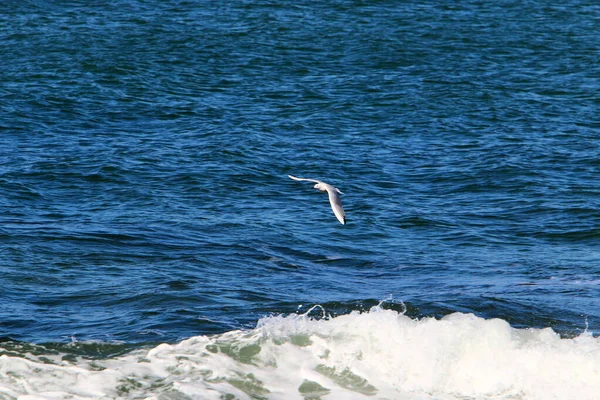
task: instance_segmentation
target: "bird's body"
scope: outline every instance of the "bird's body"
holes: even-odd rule
[[[340,194],[343,194],[339,189],[331,185],[326,183],[319,180],[312,179],[300,178],[290,175],[288,175],[291,179],[299,181],[308,181],[316,183],[313,187],[319,190],[328,193],[329,200],[333,211],[336,217],[341,224],[346,224],[345,212],[344,212],[341,201]]]

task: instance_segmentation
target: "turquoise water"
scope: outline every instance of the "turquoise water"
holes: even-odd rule
[[[494,319],[509,323],[513,338],[528,329],[542,336],[548,327],[565,341],[591,334],[592,343],[600,328],[600,158],[600,7],[588,3],[441,1],[224,2],[167,0],[163,1],[58,2],[52,1],[6,2],[0,5],[0,211],[0,352],[9,358],[0,359],[0,393],[12,398],[51,390],[33,371],[19,375],[40,385],[24,389],[6,373],[30,353],[75,362],[81,358],[102,358],[110,372],[121,358],[164,344],[186,347],[182,340],[199,337],[216,342],[238,331],[255,333],[267,318],[281,318],[284,327],[317,305],[305,318],[330,317],[328,329],[337,330],[337,320],[355,311],[366,313],[353,323],[374,323],[377,331],[387,329],[387,322],[372,322],[375,306],[418,322],[459,313],[466,322],[472,312],[478,325]],[[552,398],[505,378],[511,389],[468,393],[459,385],[434,389],[424,383],[405,398],[502,398]],[[337,365],[312,368],[333,385],[311,377],[296,396],[336,398],[389,393],[378,384],[345,397],[331,387],[349,388]],[[247,377],[225,380],[241,393],[220,387],[161,392],[165,398],[210,398],[208,392],[250,398],[290,398],[265,383],[257,393]],[[340,188],[348,223],[342,226],[334,217],[325,195],[306,183],[290,181],[287,174],[323,180]],[[105,386],[80,398],[158,396],[155,381],[142,395]],[[408,388],[409,378],[389,377],[392,387]],[[302,330],[307,341],[321,330]],[[66,377],[58,393],[72,386]],[[455,333],[472,332],[459,324]]]

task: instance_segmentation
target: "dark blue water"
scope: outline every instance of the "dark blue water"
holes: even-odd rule
[[[443,1],[214,2],[169,0],[158,2],[11,1],[0,4],[0,295],[0,336],[22,342],[51,343],[75,340],[121,341],[134,346],[252,327],[264,315],[293,313],[319,303],[333,316],[366,309],[389,297],[407,304],[409,317],[441,316],[457,311],[506,320],[515,327],[550,327],[567,336],[600,331],[600,49],[600,7],[589,2]],[[322,179],[340,188],[349,224],[338,224],[324,195],[286,175]]]

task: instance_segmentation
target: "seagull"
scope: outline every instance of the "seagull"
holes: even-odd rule
[[[331,206],[334,213],[339,222],[345,225],[346,223],[345,212],[344,212],[339,194],[343,194],[339,189],[331,185],[324,182],[318,180],[312,179],[299,178],[288,174],[288,177],[294,180],[299,181],[306,181],[315,182],[314,188],[324,192],[326,191],[328,195]]]

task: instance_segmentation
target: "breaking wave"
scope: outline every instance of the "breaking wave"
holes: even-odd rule
[[[92,399],[105,398],[144,399],[367,399],[423,400],[428,399],[508,399],[537,400],[560,399],[597,399],[600,392],[600,340],[587,332],[575,338],[562,338],[551,329],[514,329],[505,320],[480,318],[470,314],[456,313],[440,318],[413,319],[398,312],[377,306],[364,313],[354,312],[336,317],[312,318],[308,314],[264,317],[255,329],[233,331],[218,335],[193,337],[175,344],[163,344],[150,349],[140,349],[108,358],[69,357],[59,352],[44,354],[4,354],[0,359],[0,397],[12,399]]]

